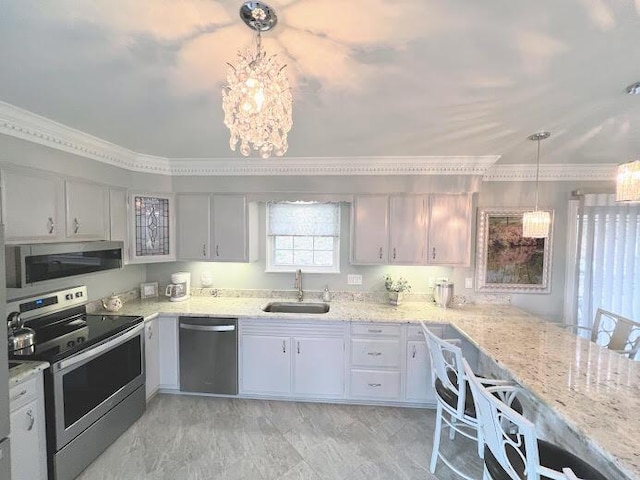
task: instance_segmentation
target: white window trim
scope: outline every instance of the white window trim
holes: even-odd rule
[[[265,202],[265,216],[266,256],[265,273],[290,273],[299,270],[303,273],[336,274],[340,274],[340,258],[341,254],[340,245],[340,235],[334,238],[334,246],[335,264],[330,267],[308,265],[310,266],[279,266],[273,265],[273,247],[274,237],[268,234],[269,230],[269,205]],[[338,220],[340,223],[342,216],[342,205],[338,204]]]

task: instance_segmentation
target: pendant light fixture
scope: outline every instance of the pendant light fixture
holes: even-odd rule
[[[539,189],[540,149],[540,142],[550,137],[550,132],[538,132],[528,137],[528,139],[537,142],[536,176],[535,193],[535,209],[524,213],[522,221],[523,229],[522,237],[531,238],[547,238],[549,234],[549,230],[551,222],[550,212],[546,211],[542,211],[538,210]]]
[[[261,2],[247,1],[240,7],[240,16],[246,25],[257,32],[255,53],[248,51],[238,53],[239,60],[236,66],[229,64],[227,79],[228,85],[223,88],[222,94],[225,125],[230,129],[230,147],[234,152],[239,142],[241,155],[248,156],[253,149],[258,152],[262,158],[267,158],[274,154],[278,156],[284,155],[288,148],[287,136],[292,127],[292,94],[285,70],[286,65],[282,66],[274,56],[269,56],[262,50],[261,33],[271,30],[277,24],[277,16],[271,7]]]

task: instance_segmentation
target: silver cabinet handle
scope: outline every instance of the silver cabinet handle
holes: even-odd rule
[[[393,259],[396,259],[396,249],[394,246],[393,251]]]
[[[380,352],[368,352],[367,354],[370,356],[380,356],[383,354]]]
[[[202,249],[202,253],[203,257],[206,257],[206,244],[203,244]]]
[[[414,345],[412,349],[412,358],[415,358],[416,356],[416,346]]]
[[[300,354],[300,343],[298,340],[297,345],[297,353]]]
[[[283,340],[282,345],[282,352],[285,353],[286,353],[286,342],[287,341]]]
[[[35,417],[34,417],[31,409],[29,409],[26,414],[29,419],[29,424],[27,428],[27,431],[31,431],[34,425],[35,421]]]
[[[216,256],[218,257],[220,256],[219,251],[219,245],[216,245]]]
[[[148,328],[148,337],[150,340],[153,336],[153,329],[151,325],[150,325],[146,328]]]
[[[379,252],[379,259],[382,259],[383,257],[383,249],[384,248],[380,247]]]
[[[220,325],[216,326],[206,325],[181,324],[179,326],[180,329],[200,331],[222,332],[231,331],[235,331],[235,325]]]
[[[77,234],[79,230],[80,226],[80,224],[77,218],[74,218],[74,223],[73,221],[74,229],[74,233]]]
[[[16,400],[27,393],[27,389],[23,389],[22,391],[15,396],[11,397],[10,400],[10,401],[14,401]]]
[[[380,387],[383,386],[379,383],[368,383],[368,386],[371,387]]]
[[[380,329],[368,329],[368,332],[371,333],[382,333],[382,330]]]
[[[55,223],[52,217],[48,217],[48,232],[49,234],[53,234],[55,229]]]
[[[435,246],[432,250],[432,259],[435,259],[436,257],[436,250]]]

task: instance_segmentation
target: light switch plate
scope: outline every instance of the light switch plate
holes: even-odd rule
[[[468,289],[472,289],[473,287],[473,278],[471,277],[466,277],[465,280],[465,288]]]
[[[352,274],[354,275],[348,275],[347,278],[347,284],[350,285],[362,285],[362,275],[358,275]]]

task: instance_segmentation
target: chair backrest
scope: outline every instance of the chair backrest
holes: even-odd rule
[[[517,388],[511,385],[504,385],[485,387],[475,375],[466,361],[463,361],[464,370],[474,398],[478,422],[486,445],[508,476],[514,480],[539,480],[539,456],[535,426],[528,420],[507,405],[515,395]],[[504,399],[506,403],[499,399]]]
[[[422,323],[422,327],[427,341],[431,361],[432,381],[435,389],[436,380],[439,379],[446,388],[456,394],[457,400],[456,412],[460,418],[464,415],[466,396],[466,382],[462,362],[463,358],[461,349],[457,346],[438,337],[432,332]]]
[[[592,341],[609,349],[621,352],[633,359],[637,356],[638,350],[640,350],[640,323],[634,321],[622,316],[606,310],[598,308],[595,317],[592,332]]]

